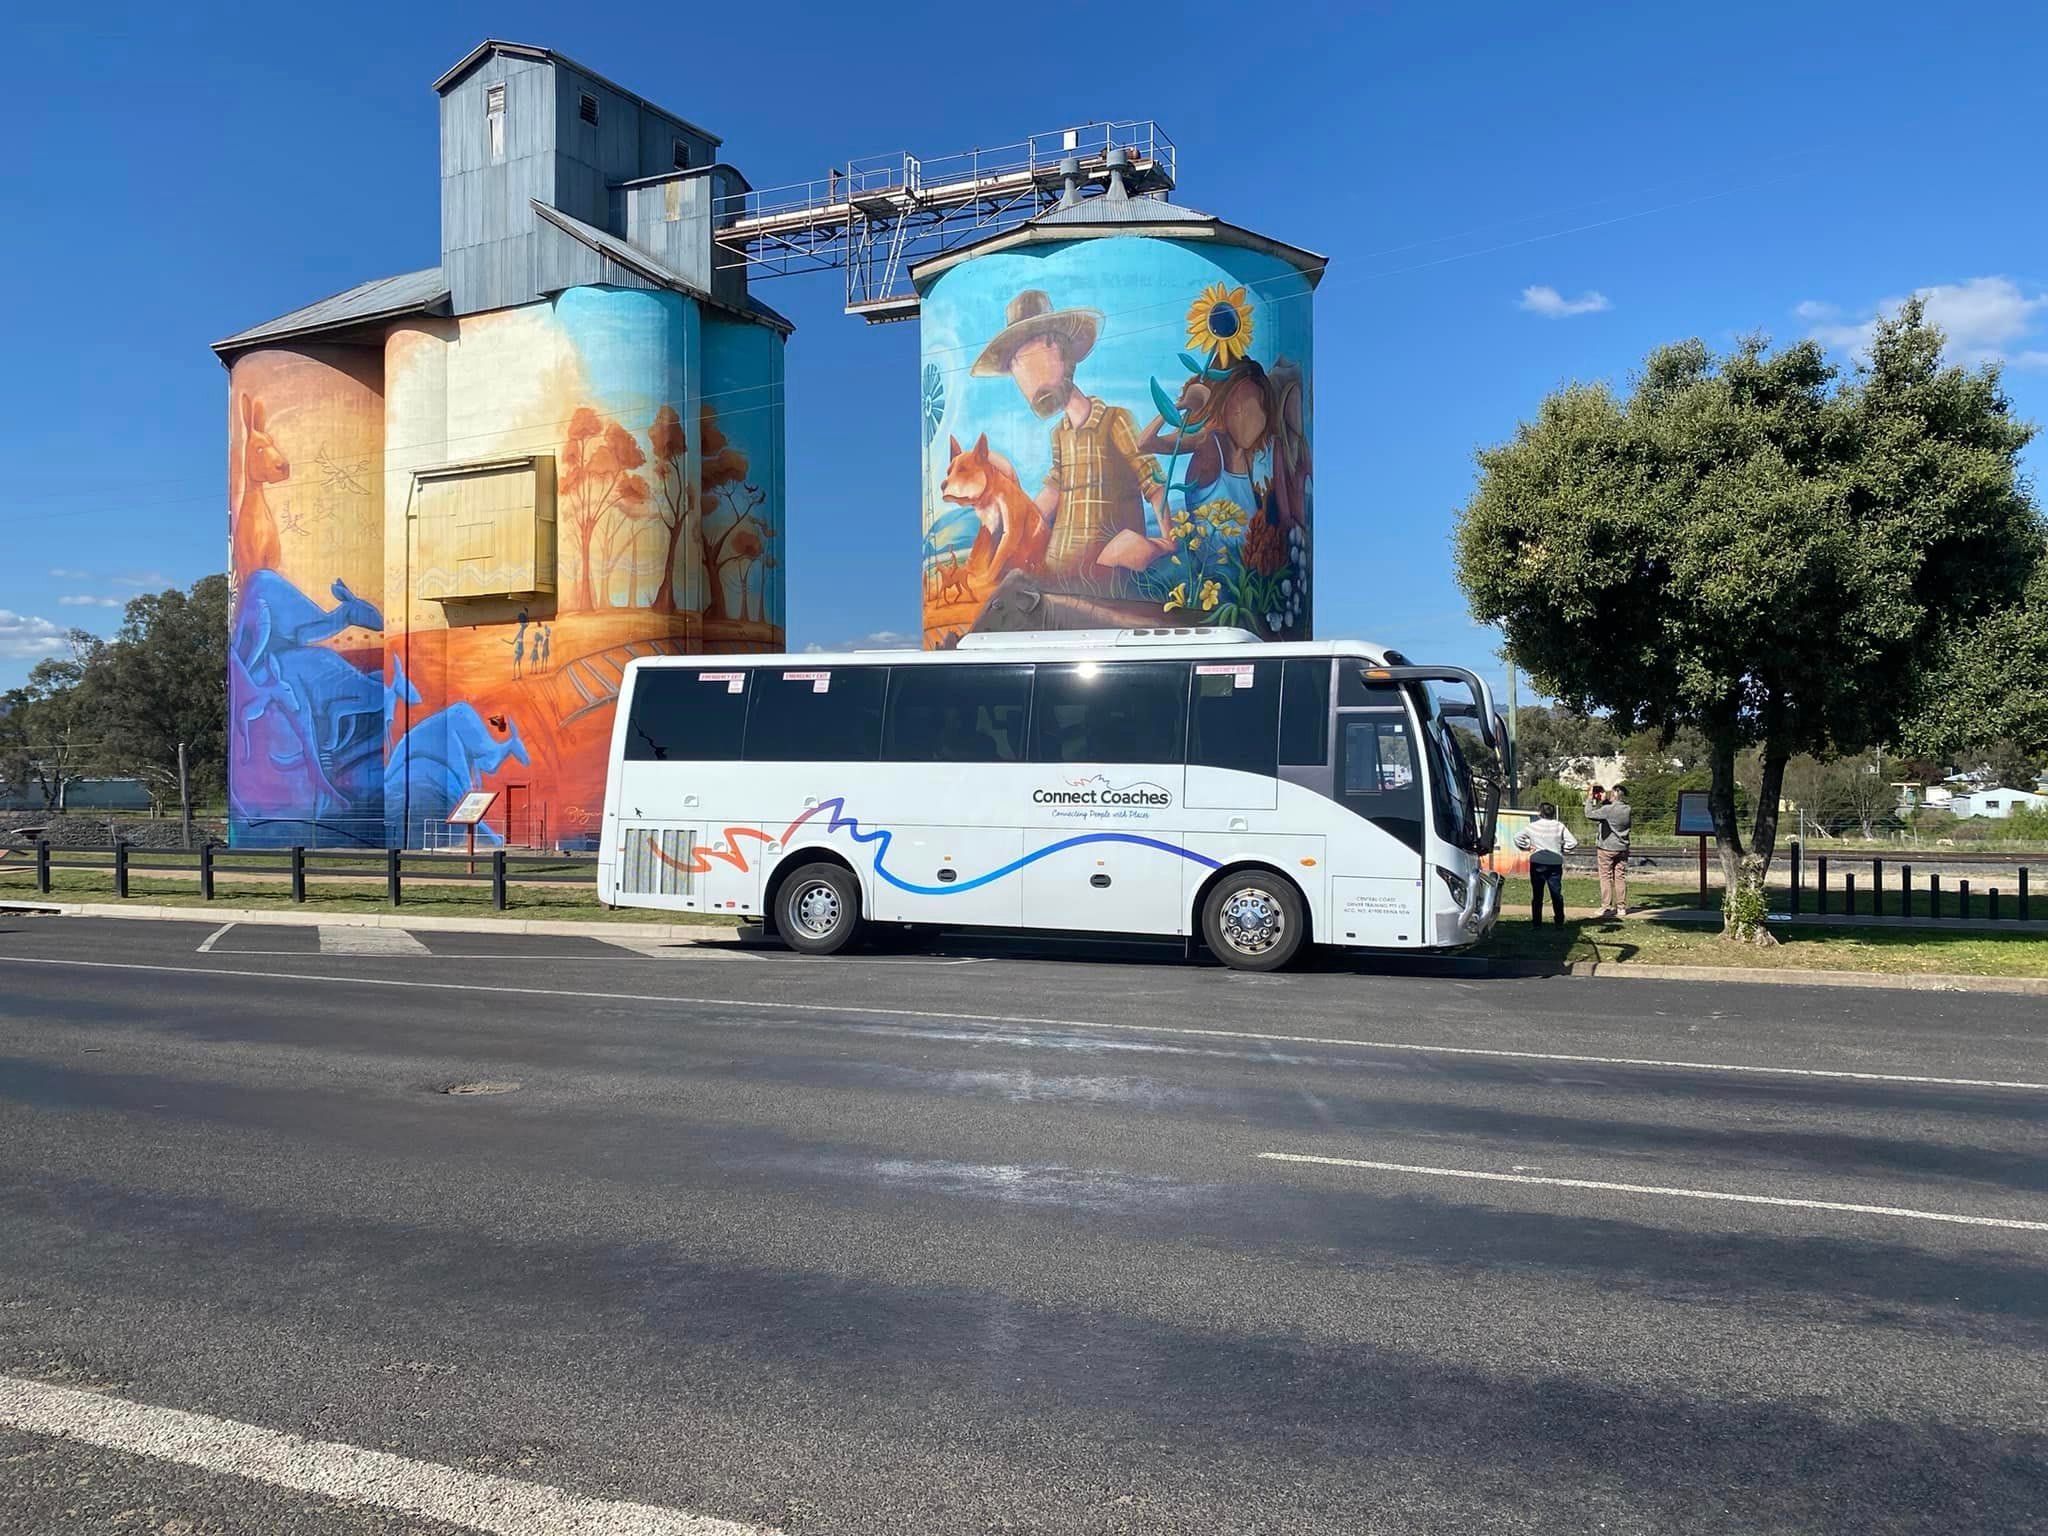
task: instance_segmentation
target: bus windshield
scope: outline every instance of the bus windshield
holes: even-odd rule
[[[1415,688],[1416,705],[1422,724],[1426,755],[1433,784],[1436,827],[1440,836],[1462,848],[1479,853],[1491,850],[1500,795],[1499,754],[1488,735],[1484,698],[1460,685],[1432,679]]]

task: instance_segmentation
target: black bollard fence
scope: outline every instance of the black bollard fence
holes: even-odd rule
[[[290,873],[291,897],[294,903],[304,903],[306,899],[305,858],[305,847],[297,845],[290,847]]]
[[[2029,871],[2023,866],[2018,872],[2018,916],[2021,921],[2030,920]]]
[[[1970,915],[1970,883],[1967,879],[1959,880],[1959,918],[1967,920]]]
[[[1988,889],[1988,917],[1995,922],[1999,917],[1999,902],[2000,892],[1998,887],[1993,886]]]
[[[493,849],[491,866],[492,900],[494,909],[502,911],[507,909],[507,864],[506,851],[501,847]]]
[[[1883,870],[1883,860],[1873,858],[1872,865],[1871,916],[1882,916]]]
[[[126,899],[129,893],[128,845],[126,841],[117,837],[114,846],[114,885],[117,898]]]
[[[1790,891],[1789,910],[1792,915],[1797,915],[1801,912],[1802,890],[1802,854],[1801,845],[1796,842],[1792,845],[1790,859]]]
[[[1816,860],[1816,914],[1826,915],[1828,904],[1828,860],[1824,854]]]
[[[1852,916],[1856,915],[1856,877],[1853,873],[1845,875],[1844,898],[1845,902],[1844,911],[1845,915]]]
[[[1939,919],[1941,915],[1941,894],[1940,877],[1937,872],[1929,875],[1929,892],[1930,918]]]
[[[388,902],[393,906],[399,906],[402,900],[401,877],[401,850],[397,848],[386,848],[386,873]]]
[[[203,901],[213,901],[215,893],[215,864],[214,859],[216,843],[210,838],[203,841],[199,850],[199,872],[200,892]]]

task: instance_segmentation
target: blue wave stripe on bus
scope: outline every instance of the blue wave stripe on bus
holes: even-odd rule
[[[945,896],[976,889],[1015,873],[1040,860],[1071,848],[1098,843],[1124,843],[1150,848],[1178,856],[1209,869],[1221,868],[1219,861],[1160,840],[1132,833],[1110,832],[1080,834],[1036,850],[985,874],[946,885],[926,885],[904,880],[883,866],[894,833],[888,828],[863,830],[857,818],[845,814],[842,796],[826,800],[790,826],[783,841],[820,812],[829,812],[827,834],[845,829],[856,842],[876,845],[871,866],[877,877],[910,894]]]

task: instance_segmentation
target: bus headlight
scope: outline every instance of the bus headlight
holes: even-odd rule
[[[1461,911],[1466,907],[1469,891],[1468,883],[1462,876],[1440,866],[1435,870],[1447,887],[1454,901]]]

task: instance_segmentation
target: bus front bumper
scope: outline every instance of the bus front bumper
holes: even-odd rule
[[[1435,947],[1456,948],[1472,945],[1485,937],[1495,925],[1500,913],[1503,877],[1489,870],[1479,870],[1467,877],[1465,899],[1456,912],[1439,912],[1436,917]]]

